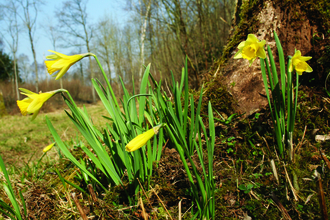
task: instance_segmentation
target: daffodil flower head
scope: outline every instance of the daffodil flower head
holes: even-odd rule
[[[311,67],[305,62],[309,60],[313,57],[301,56],[300,50],[296,50],[296,51],[294,55],[291,60],[291,63],[289,67],[289,71],[292,72],[294,68],[296,70],[297,74],[302,75],[303,72],[311,72],[313,71]]]
[[[246,41],[241,42],[238,46],[239,51],[234,55],[234,59],[239,59],[241,58],[246,59],[248,60],[250,64],[249,66],[251,66],[254,60],[258,57],[265,59],[266,58],[266,54],[264,48],[264,44],[265,46],[266,42],[265,40],[259,41],[255,35],[251,34],[249,34]]]
[[[47,55],[46,59],[50,59],[45,61],[48,73],[52,74],[56,72],[58,73],[54,74],[56,80],[60,79],[68,70],[71,66],[85,57],[88,56],[93,55],[90,53],[80,54],[68,56],[57,52],[56,51],[48,50],[49,51],[55,54]]]
[[[17,104],[22,114],[22,115],[33,114],[31,121],[35,119],[35,118],[38,114],[43,104],[56,93],[62,91],[61,89],[43,93],[35,93],[23,88],[20,88],[22,94],[27,96],[25,99],[21,100],[17,100]]]
[[[161,125],[156,126],[149,130],[137,136],[133,139],[126,145],[125,150],[129,152],[133,152],[133,151],[137,150],[146,144],[154,135],[158,133],[159,129],[163,126],[163,124],[159,124]]]
[[[43,149],[44,154],[45,153],[52,149],[55,144],[55,142],[47,146]]]

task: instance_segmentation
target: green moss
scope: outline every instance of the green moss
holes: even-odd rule
[[[223,79],[218,77],[218,78],[213,81],[208,83],[206,86],[206,88],[203,92],[203,97],[201,110],[201,114],[203,115],[207,115],[208,113],[208,102],[210,101],[212,105],[212,107],[220,113],[226,118],[230,116],[230,115],[234,113],[234,108],[237,102],[233,99],[232,95],[228,92],[227,88],[222,84]],[[194,95],[195,99],[197,103],[199,99],[199,95],[198,93]],[[216,117],[220,117],[216,114],[215,115]]]

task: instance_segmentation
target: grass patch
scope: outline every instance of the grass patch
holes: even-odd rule
[[[53,142],[52,136],[46,124],[45,117],[46,114],[54,123],[55,130],[58,130],[63,141],[67,142],[71,145],[75,143],[77,139],[82,140],[81,136],[73,124],[68,118],[66,114],[63,110],[58,110],[50,113],[41,113],[35,120],[31,122],[29,117],[25,117],[21,115],[8,115],[0,118],[0,152],[1,152],[5,163],[9,165],[22,166],[23,162],[28,162],[29,158],[33,155],[32,160],[39,158],[42,154],[42,149]],[[106,120],[101,116],[107,114],[103,106],[100,103],[96,105],[88,105],[87,109],[95,126],[100,127],[105,125]],[[50,151],[50,156],[55,153]]]

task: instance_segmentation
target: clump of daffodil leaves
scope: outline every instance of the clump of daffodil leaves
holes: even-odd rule
[[[187,60],[182,72],[181,85],[173,81],[174,87],[172,93],[179,98],[174,100],[174,104],[170,103],[168,98],[161,88],[161,84],[156,82],[150,74],[150,65],[148,65],[140,82],[140,93],[131,95],[126,92],[124,93],[122,106],[119,105],[106,75],[97,57],[91,53],[73,55],[69,56],[51,50],[52,55],[48,55],[45,62],[48,72],[57,79],[63,77],[70,67],[85,57],[93,56],[98,64],[108,87],[103,87],[97,79],[92,79],[92,84],[110,117],[105,117],[111,120],[111,125],[107,124],[104,135],[94,126],[86,110],[77,107],[69,92],[63,89],[39,94],[27,90],[21,89],[28,97],[17,102],[23,115],[32,114],[34,119],[45,102],[57,93],[66,92],[67,96],[62,96],[71,111],[65,111],[72,121],[88,142],[88,148],[82,142],[80,146],[94,165],[94,170],[89,169],[83,160],[78,161],[71,153],[63,142],[47,116],[46,122],[52,134],[57,146],[69,160],[90,178],[84,179],[93,185],[98,184],[106,191],[106,186],[124,184],[122,180],[125,175],[130,185],[127,194],[129,202],[132,206],[136,201],[135,195],[139,194],[140,187],[136,180],[150,184],[154,162],[159,161],[165,141],[164,131],[169,136],[179,154],[186,171],[190,183],[189,188],[193,195],[194,201],[197,206],[194,215],[200,219],[214,219],[215,213],[215,183],[213,177],[213,159],[215,140],[215,133],[212,106],[208,104],[209,131],[207,132],[200,115],[202,91],[194,118],[189,118],[188,112],[194,112],[193,98],[189,96]],[[250,44],[250,49],[242,51],[242,58],[248,58],[253,61],[252,55],[253,49],[257,50],[256,54],[261,55],[258,49],[263,46]],[[191,157],[194,152],[198,152],[199,163],[204,165],[200,173]],[[106,183],[101,184],[97,175],[101,171],[106,178],[102,178]],[[204,157],[205,144],[206,144],[208,161],[205,165]],[[44,154],[54,146],[50,145],[44,149]],[[155,113],[154,109],[148,107],[158,106]],[[201,141],[202,136],[206,138],[206,142]],[[129,105],[129,100],[134,100],[133,104]],[[123,83],[123,91],[127,91]],[[184,110],[182,106],[182,98],[184,102]],[[195,129],[188,129],[190,125]],[[145,126],[150,128],[145,131]],[[140,107],[136,108],[135,103]],[[187,157],[190,164],[186,161]]]
[[[276,32],[274,32],[274,36],[279,58],[280,73],[281,81],[278,80],[277,67],[270,48],[267,44],[268,59],[264,47],[266,44],[266,40],[259,41],[255,35],[249,34],[246,41],[241,42],[238,46],[238,52],[234,55],[234,59],[238,59],[242,58],[249,61],[249,66],[251,66],[254,60],[259,57],[264,85],[273,121],[276,141],[281,156],[283,157],[286,149],[291,161],[293,156],[293,142],[292,137],[294,129],[294,123],[295,119],[298,95],[299,77],[304,72],[313,72],[312,68],[305,62],[309,60],[313,57],[302,56],[300,50],[295,50],[295,54],[293,56],[289,56],[286,67],[282,46]],[[293,72],[296,71],[296,86],[293,85]],[[269,90],[271,90],[271,95],[269,94]],[[295,86],[295,91],[292,90]],[[294,92],[295,97],[292,96]]]

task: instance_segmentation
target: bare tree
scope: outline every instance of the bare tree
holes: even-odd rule
[[[30,43],[34,61],[35,73],[35,80],[36,92],[40,91],[39,90],[38,85],[39,78],[38,80],[38,64],[36,58],[35,45],[34,36],[36,29],[36,22],[38,14],[40,4],[42,4],[42,0],[15,0],[19,3],[23,10],[23,15],[20,15],[21,18],[28,33]]]
[[[60,40],[64,40],[63,39],[59,31],[59,27],[55,25],[51,17],[47,17],[47,21],[42,27],[45,31],[46,35],[45,36],[51,41],[54,52],[55,51],[57,50],[57,45]],[[63,86],[63,82],[62,78],[59,79],[60,83],[60,87],[62,90]],[[48,75],[47,72],[46,70],[46,75]]]
[[[18,57],[17,61],[18,67],[21,73],[23,73],[24,74],[20,74],[24,76],[23,80],[26,82],[30,81],[29,80],[29,76],[31,72],[30,63],[29,57],[25,54],[20,54]]]
[[[59,23],[61,24],[62,32],[68,36],[67,42],[70,46],[74,46],[76,47],[82,45],[86,46],[87,52],[91,52],[91,48],[90,46],[93,35],[93,28],[89,24],[88,19],[88,15],[86,9],[87,0],[71,0],[63,3],[61,11],[58,15]],[[93,67],[91,58],[89,55],[90,73],[91,78],[95,78],[94,77]],[[92,92],[93,102],[97,102],[96,101],[95,91],[92,86]],[[77,44],[77,38],[81,40]]]
[[[139,44],[140,48],[140,66],[139,74],[138,76],[140,81],[142,78],[143,66],[145,63],[145,43],[147,27],[147,22],[148,24],[151,9],[152,1],[153,0],[138,0],[138,3],[133,0],[127,0],[128,11],[129,10],[133,10],[139,14],[139,19],[140,33],[139,31],[140,36],[140,40]]]
[[[97,47],[96,49],[101,58],[106,64],[109,77],[110,83],[112,83],[111,68],[111,51],[115,42],[114,36],[115,34],[116,28],[111,18],[107,16],[104,16],[99,22],[97,26],[97,30],[98,32],[96,42]]]
[[[153,0],[148,0],[145,13],[144,14],[142,8],[142,4],[141,0],[139,0],[140,6],[140,13],[142,25],[141,26],[141,50],[140,54],[141,58],[141,64],[139,74],[139,80],[142,80],[142,75],[144,62],[144,54],[145,40],[147,24],[148,19],[150,11],[151,5],[151,1]]]
[[[20,96],[18,88],[18,72],[16,67],[17,65],[17,59],[16,55],[18,47],[18,43],[20,27],[18,23],[18,7],[19,7],[15,1],[11,0],[9,1],[8,1],[6,5],[2,5],[2,7],[6,9],[4,15],[3,13],[4,19],[6,23],[6,27],[5,29],[1,31],[1,35],[4,40],[5,40],[11,51],[13,56],[13,62],[14,78],[15,78],[12,82],[16,81],[14,85],[13,83],[13,89],[16,93],[16,96],[19,101],[20,97]],[[2,33],[4,31],[6,34]]]

